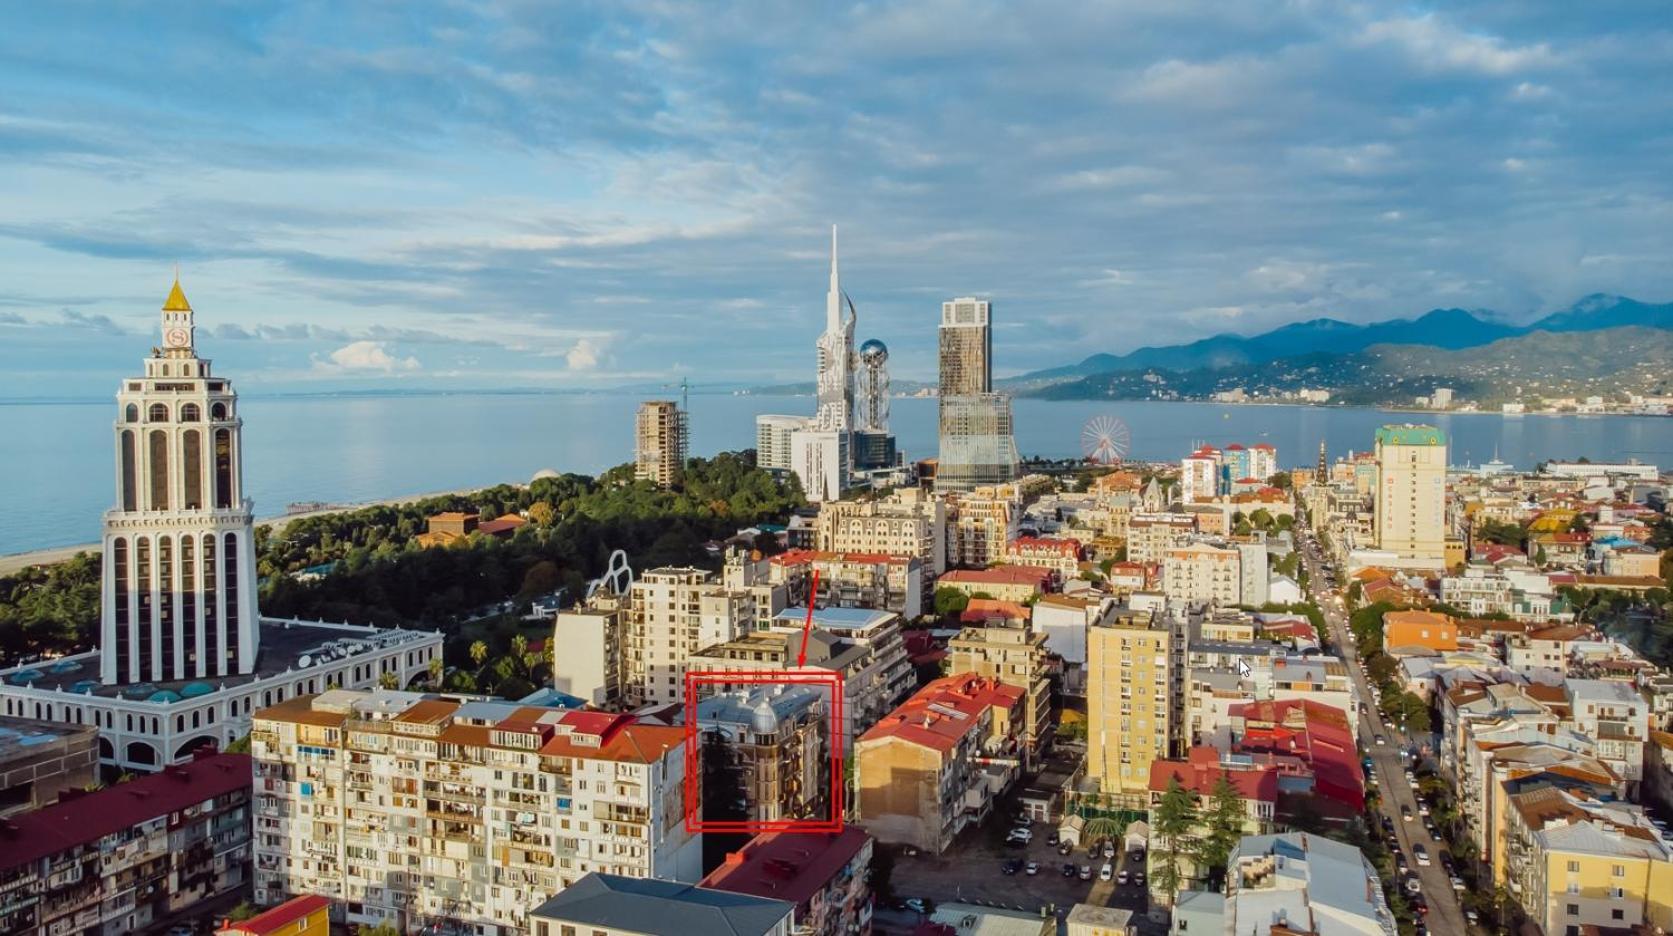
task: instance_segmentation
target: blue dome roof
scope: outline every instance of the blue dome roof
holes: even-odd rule
[[[180,689],[180,696],[183,698],[193,698],[212,693],[215,689],[210,685],[200,681],[195,681],[187,684]]]
[[[83,667],[79,661],[69,660],[63,660],[53,664],[50,668],[51,672],[56,673],[67,673],[79,671]]]
[[[147,697],[146,701],[169,703],[180,701],[182,697],[174,691],[165,689],[156,691]]]
[[[87,679],[78,681],[71,686],[71,691],[75,693],[90,693],[100,685],[98,680]]]
[[[12,681],[17,684],[23,685],[42,679],[43,675],[38,669],[25,669],[13,674]]]

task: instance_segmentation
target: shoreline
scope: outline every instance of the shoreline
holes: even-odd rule
[[[400,496],[351,504],[335,505],[329,507],[254,519],[253,526],[278,531],[295,520],[348,512],[379,506],[400,506],[437,497],[465,495],[499,485],[489,484],[476,487]],[[94,542],[74,546],[52,547],[18,553],[0,555],[0,576],[9,575],[33,566],[52,565],[66,561],[83,552],[98,552],[101,543]]]

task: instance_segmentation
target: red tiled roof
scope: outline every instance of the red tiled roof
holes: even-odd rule
[[[769,562],[781,566],[810,564],[820,562],[841,562],[875,564],[905,565],[912,561],[913,557],[881,553],[821,551],[805,549],[790,550],[769,558]]]
[[[971,599],[959,618],[962,623],[978,623],[990,620],[1005,620],[1026,621],[1031,619],[1031,611],[1019,603],[995,599],[978,599]]]
[[[0,819],[0,869],[10,869],[129,828],[137,824],[241,789],[249,791],[252,780],[251,757],[243,754],[222,753],[201,758],[98,791],[74,797],[34,811]]]
[[[267,936],[290,924],[300,921],[313,914],[330,906],[330,899],[319,895],[304,895],[292,899],[244,921],[231,923],[221,929],[220,933],[246,933],[255,936]]]
[[[527,524],[527,520],[515,514],[507,514],[495,519],[478,523],[477,530],[485,534],[492,535],[513,531]]]
[[[639,723],[630,715],[582,711],[570,711],[557,722],[572,729],[569,734],[558,733],[540,748],[541,755],[575,757],[641,763],[651,763],[662,757],[666,751],[679,747],[684,741],[684,729]],[[596,737],[601,740],[596,746],[577,742],[576,735]]]
[[[957,570],[944,574],[939,581],[946,584],[965,584],[1030,585],[1041,589],[1050,579],[1052,574],[1051,570],[1032,566],[998,565],[980,570]]]
[[[1023,698],[1023,689],[973,674],[967,673],[942,678],[932,681],[862,735],[861,743],[896,738],[945,753],[954,749],[958,741],[978,725],[983,711],[990,707],[1010,709]]]
[[[1220,751],[1208,746],[1196,746],[1191,749],[1187,760],[1157,760],[1151,763],[1149,788],[1153,792],[1162,792],[1168,790],[1171,780],[1177,779],[1181,787],[1194,792],[1205,799],[1212,796],[1222,776],[1227,778],[1243,799],[1274,803],[1277,799],[1278,783],[1277,771],[1269,765],[1255,765],[1250,769],[1228,769],[1220,763]]]
[[[745,844],[741,851],[727,854],[723,863],[698,883],[700,887],[787,901],[801,905],[821,892],[866,846],[869,836],[857,827],[849,826],[839,833],[768,832],[758,835]]]

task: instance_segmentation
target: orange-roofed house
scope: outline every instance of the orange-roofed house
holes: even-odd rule
[[[1458,631],[1456,622],[1447,615],[1427,611],[1406,610],[1385,612],[1383,619],[1383,648],[1387,653],[1400,649],[1420,649],[1438,652],[1448,652],[1458,649]]]
[[[724,861],[698,884],[703,888],[792,902],[796,907],[793,917],[794,932],[808,936],[833,936],[870,931],[870,892],[868,876],[874,841],[863,831],[851,825],[839,833],[768,832],[756,836],[739,851],[726,854]]]
[[[935,853],[943,852],[966,825],[980,823],[1019,772],[1025,693],[1021,688],[970,673],[934,680],[862,735],[856,746],[860,825],[881,842],[913,846]]]
[[[480,518],[478,514],[454,511],[440,513],[427,517],[427,531],[414,537],[417,544],[424,548],[453,545],[465,541],[471,533],[477,530]]]
[[[1014,565],[998,565],[986,569],[974,570],[956,570],[942,575],[936,582],[936,588],[953,588],[973,597],[979,594],[998,599],[1022,602],[1050,590],[1056,575],[1051,569]]]
[[[331,901],[326,897],[315,895],[305,895],[296,897],[260,914],[240,922],[227,922],[216,931],[217,936],[328,936]]]

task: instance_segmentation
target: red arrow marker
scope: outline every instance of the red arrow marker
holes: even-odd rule
[[[812,583],[808,603],[808,607],[803,636],[797,662],[798,667],[805,667],[806,654],[808,641],[812,626],[819,574],[816,568],[812,574]]]

